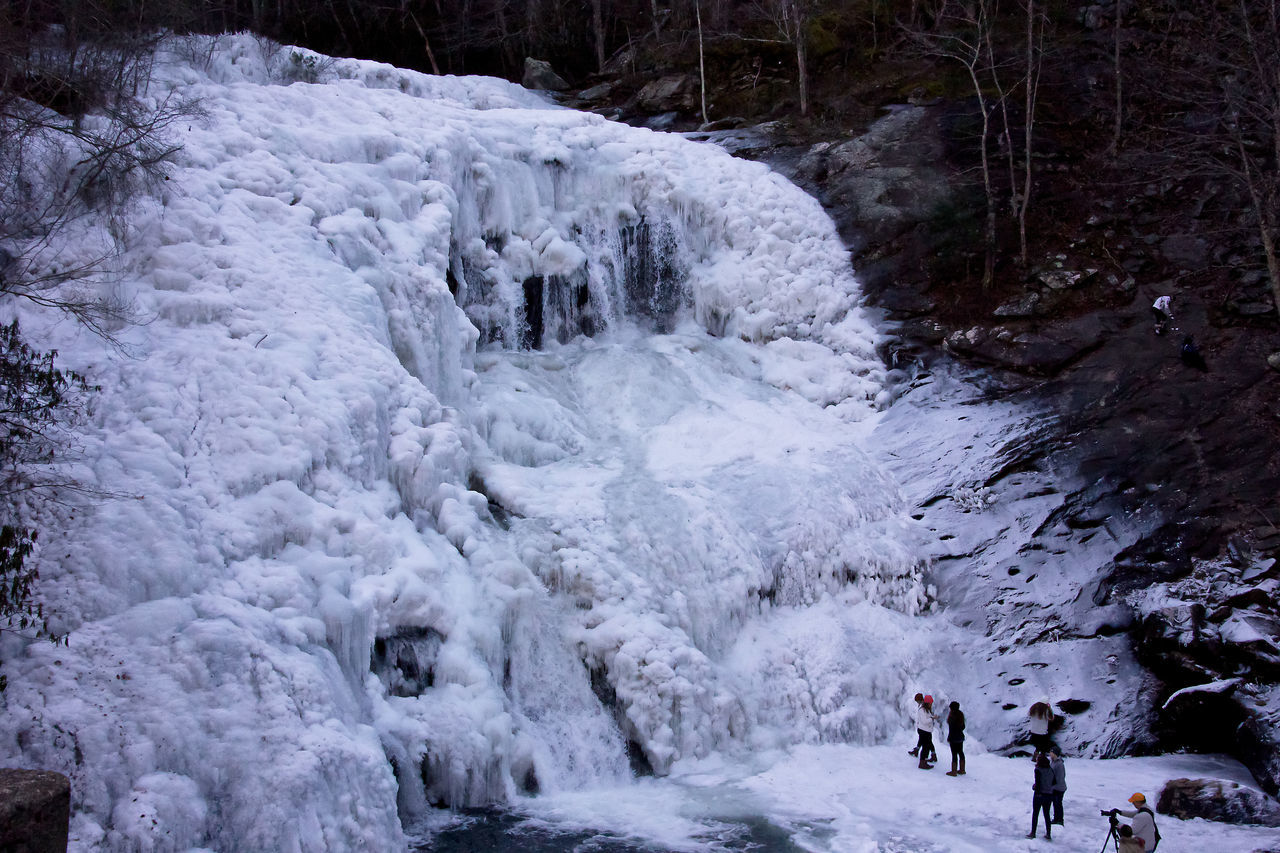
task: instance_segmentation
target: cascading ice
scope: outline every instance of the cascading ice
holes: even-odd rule
[[[22,323],[103,388],[85,435],[81,477],[117,497],[83,508],[52,505],[40,525],[42,594],[70,638],[65,648],[5,639],[6,690],[0,744],[7,761],[62,770],[73,777],[75,848],[391,849],[403,842],[401,824],[435,805],[463,806],[628,779],[635,768],[663,773],[682,759],[767,743],[882,739],[892,732],[912,653],[876,638],[926,605],[910,523],[895,487],[857,447],[882,390],[882,371],[840,240],[816,203],[765,168],[690,142],[557,108],[502,81],[429,77],[370,63],[338,60],[328,81],[288,85],[259,41],[239,36],[163,56],[150,97],[198,97],[205,115],[184,125],[171,182],[134,216],[123,285],[152,322],[123,330],[119,351],[21,305]]]

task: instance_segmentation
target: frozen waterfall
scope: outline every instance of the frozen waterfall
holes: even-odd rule
[[[428,77],[371,63],[339,60],[321,83],[287,83],[287,58],[240,36],[221,40],[203,63],[169,55],[150,94],[199,98],[206,115],[184,126],[174,178],[135,214],[120,283],[151,322],[121,330],[122,353],[24,306],[21,320],[101,387],[77,475],[120,498],[49,510],[39,558],[47,605],[70,633],[67,647],[5,639],[4,755],[70,774],[76,794],[73,833],[78,849],[390,849],[403,844],[403,826],[433,806],[466,806],[665,773],[682,760],[792,743],[881,742],[899,729],[918,648],[902,639],[927,601],[915,531],[897,486],[860,448],[886,388],[845,250],[818,204],[767,169],[694,143],[561,109],[503,81]]]

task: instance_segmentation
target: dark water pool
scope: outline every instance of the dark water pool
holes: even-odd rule
[[[602,832],[557,830],[541,822],[533,822],[519,814],[496,811],[470,811],[460,814],[457,823],[419,838],[409,849],[423,853],[671,853],[669,848],[647,844]],[[739,851],[755,853],[804,853],[790,839],[786,832],[761,818],[719,822],[699,846],[704,851]]]

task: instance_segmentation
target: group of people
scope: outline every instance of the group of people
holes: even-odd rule
[[[1054,716],[1051,706],[1046,700],[1032,704],[1028,712],[1030,741],[1035,751],[1033,757],[1034,767],[1031,829],[1026,838],[1036,838],[1040,815],[1044,817],[1044,839],[1051,840],[1052,825],[1064,826],[1064,796],[1067,788],[1064,757],[1051,738],[1050,731]],[[1111,818],[1109,840],[1114,838],[1118,853],[1153,853],[1160,838],[1152,810],[1148,808],[1144,794],[1136,793],[1129,798],[1132,810],[1114,809],[1103,813]],[[932,769],[938,760],[932,731],[939,717],[933,711],[933,695],[917,693],[914,698],[916,704],[915,719],[918,741],[909,754],[918,758],[919,769]],[[951,701],[946,718],[947,740],[951,753],[951,768],[947,776],[965,775],[965,757],[963,749],[965,734],[965,718],[958,701]],[[1120,824],[1118,816],[1132,818],[1129,824]]]
[[[937,717],[933,710],[933,696],[917,693],[914,698],[916,705],[915,721],[917,729],[918,739],[917,746],[908,752],[913,756],[919,756],[919,769],[932,769],[937,761],[937,754],[933,739],[933,729]],[[951,768],[947,776],[965,775],[965,756],[963,751],[965,718],[957,701],[951,701],[946,719],[947,729],[947,740],[951,755]]]
[[[1047,751],[1037,751],[1034,757],[1035,767],[1034,771],[1031,831],[1027,834],[1027,838],[1036,838],[1038,819],[1042,811],[1044,816],[1044,838],[1051,840],[1051,825],[1064,825],[1063,802],[1066,790],[1065,764],[1062,756],[1056,747],[1049,747]],[[1049,812],[1052,806],[1052,818]]]

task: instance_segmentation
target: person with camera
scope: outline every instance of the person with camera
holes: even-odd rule
[[[1113,809],[1101,813],[1111,817],[1112,821],[1116,821],[1118,815],[1131,818],[1131,823],[1126,826],[1121,826],[1121,830],[1131,827],[1133,837],[1143,842],[1142,849],[1148,853],[1152,853],[1157,847],[1160,837],[1155,821],[1153,812],[1147,805],[1145,796],[1141,793],[1134,793],[1128,800],[1134,806],[1134,810]]]

